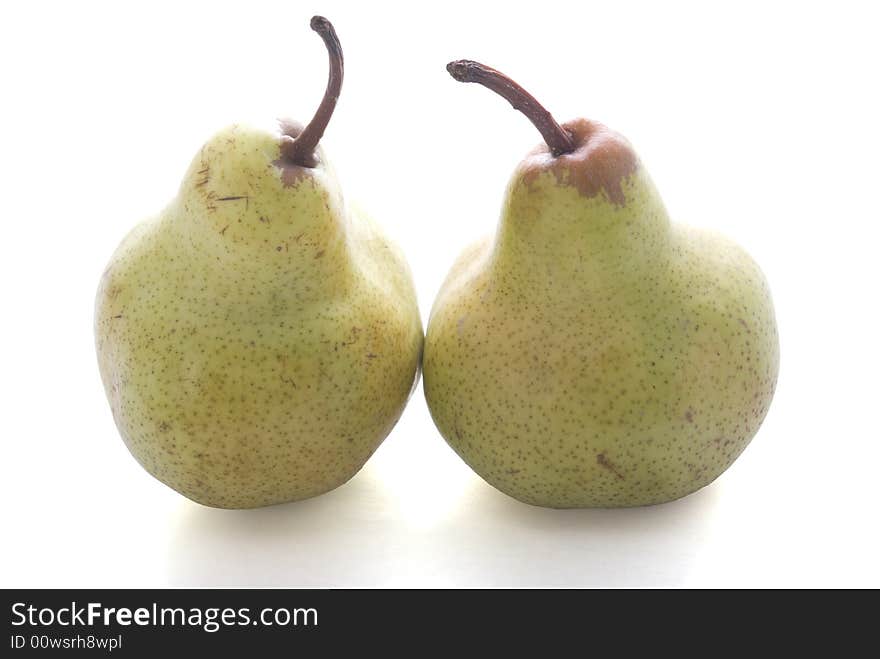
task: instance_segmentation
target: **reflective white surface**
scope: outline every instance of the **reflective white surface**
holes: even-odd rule
[[[792,3],[746,3],[724,11],[695,3],[559,4],[565,30],[546,30],[546,7],[508,9],[503,22],[469,2],[426,8],[254,2],[246,5],[156,3],[140,9],[96,3],[0,9],[0,54],[8,66],[0,115],[0,178],[3,182],[1,284],[4,299],[0,488],[3,532],[0,586],[294,585],[315,586],[880,586],[877,466],[880,462],[878,422],[880,197],[878,193],[879,105],[875,80],[880,51],[865,4],[838,2],[833,13]],[[414,271],[425,322],[435,292],[460,249],[494,228],[504,187],[515,164],[539,139],[532,126],[489,92],[449,80],[443,64],[454,57],[481,59],[515,76],[561,119],[587,113],[626,134],[636,146],[675,219],[719,230],[743,244],[764,268],[776,299],[783,363],[777,395],[763,429],[736,464],[713,485],[680,501],[652,508],[612,511],[554,511],[522,505],[486,485],[457,458],[434,429],[419,387],[396,428],[361,473],[339,490],[309,501],[254,511],[214,511],[189,502],[150,478],[128,454],[117,434],[98,377],[90,326],[95,287],[113,248],[139,217],[161,210],[205,136],[235,119],[289,114],[303,119],[314,109],[326,78],[326,56],[307,22],[316,10],[334,20],[346,53],[346,80],[336,117],[323,140],[350,198],[357,198],[404,248]]]

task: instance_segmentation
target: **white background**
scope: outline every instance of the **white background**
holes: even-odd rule
[[[0,180],[2,184],[2,416],[0,586],[318,585],[339,586],[878,586],[878,463],[880,186],[877,17],[869,15],[870,3],[656,3],[616,2],[493,3],[485,10],[474,1],[410,4],[248,1],[236,3],[4,3],[0,20]],[[778,394],[760,433],[738,462],[714,484],[678,502],[654,508],[614,511],[554,511],[525,506],[492,489],[466,467],[436,433],[419,388],[390,437],[350,483],[314,500],[255,511],[217,511],[191,503],[148,476],[128,454],[114,426],[98,375],[92,336],[93,298],[100,274],[117,243],[136,221],[158,210],[172,197],[190,160],[207,136],[236,119],[312,116],[327,78],[326,53],[307,22],[314,12],[334,21],[346,54],[346,78],[340,105],[323,141],[349,197],[360,200],[404,249],[413,268],[425,322],[437,289],[460,248],[495,227],[504,186],[516,163],[540,138],[531,125],[491,92],[451,81],[443,68],[448,59],[481,59],[513,76],[560,118],[595,117],[630,137],[656,182],[674,219],[723,231],[745,246],[765,270],[775,297],[783,349]]]

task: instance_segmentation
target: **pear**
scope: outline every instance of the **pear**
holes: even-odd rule
[[[197,152],[175,198],[159,215],[137,226],[118,247],[100,281],[95,310],[96,347],[101,376],[118,430],[131,453],[150,474],[195,502],[222,508],[251,508],[312,497],[342,485],[358,471],[395,425],[417,380],[423,336],[411,274],[402,255],[365,216],[346,207],[338,180],[318,143],[334,109],[342,83],[343,57],[336,33],[326,18],[314,17],[310,26],[322,37],[330,55],[330,75],[325,95],[313,120],[304,127],[286,120],[271,130],[235,124],[216,134]]]
[[[534,123],[546,140],[517,166],[507,188],[496,235],[468,248],[453,266],[433,305],[427,331],[423,367],[425,395],[436,426],[458,455],[491,485],[522,502],[555,508],[639,506],[674,500],[704,487],[728,468],[757,433],[774,394],[779,362],[778,336],[769,288],[759,268],[742,248],[713,233],[670,222],[661,198],[632,147],[623,137],[595,121],[580,118],[561,125],[524,89],[496,70],[467,60],[450,63],[447,70],[459,81],[480,83],[504,97]]]

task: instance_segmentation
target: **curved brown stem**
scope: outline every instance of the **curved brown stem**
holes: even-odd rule
[[[293,141],[285,141],[282,146],[283,155],[296,165],[311,168],[316,166],[315,149],[325,130],[332,115],[341,91],[344,69],[343,55],[340,42],[333,26],[325,17],[315,16],[310,21],[311,29],[318,33],[324,41],[329,57],[329,74],[327,86],[322,101],[313,118],[297,136],[293,136]]]
[[[498,94],[508,101],[517,110],[523,113],[539,131],[554,156],[572,152],[575,148],[571,135],[557,123],[553,117],[535,98],[519,85],[501,72],[477,62],[469,60],[457,60],[447,64],[447,70],[453,78],[461,82],[476,82]]]

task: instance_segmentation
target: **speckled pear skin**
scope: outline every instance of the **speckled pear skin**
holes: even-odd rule
[[[496,236],[471,246],[454,265],[434,304],[427,331],[423,368],[425,395],[435,423],[451,447],[488,483],[522,502],[555,508],[640,506],[674,500],[704,487],[728,468],[755,435],[770,405],[778,375],[779,345],[770,292],[760,269],[741,248],[718,235],[670,222],[658,192],[626,141],[598,124],[582,120],[565,126],[583,141],[577,153],[554,160],[544,146],[534,151],[519,167],[509,183]],[[630,149],[631,163],[595,161]]]
[[[222,508],[249,508],[313,497],[343,484],[357,472],[394,426],[417,380],[423,336],[411,275],[403,256],[365,217],[347,210],[334,175],[320,148],[315,169],[279,165],[281,133],[234,124],[209,140],[194,159],[175,199],[160,215],[137,226],[119,246],[101,280],[96,301],[95,334],[100,371],[116,424],[129,450],[149,473],[195,502]]]

